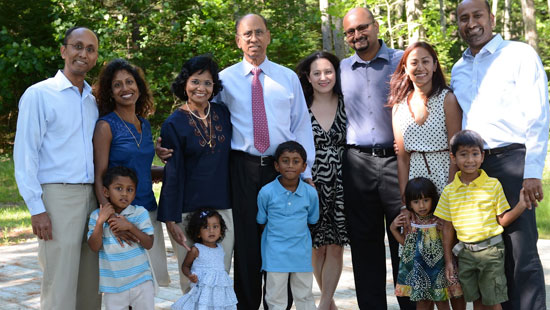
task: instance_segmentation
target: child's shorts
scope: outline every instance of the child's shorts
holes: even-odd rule
[[[148,280],[134,287],[119,293],[103,293],[103,300],[106,310],[113,309],[128,309],[129,306],[136,310],[149,310],[154,309],[154,301],[155,289],[152,281]]]
[[[494,305],[499,304],[508,300],[506,278],[504,272],[504,244],[502,241],[497,244],[476,252],[464,248],[458,255],[459,264],[458,269],[459,280],[463,290],[465,301],[470,302],[474,301],[480,298],[484,305]]]

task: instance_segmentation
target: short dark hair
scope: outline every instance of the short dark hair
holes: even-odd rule
[[[188,78],[195,73],[202,73],[207,70],[212,75],[213,83],[214,83],[212,95],[209,99],[210,100],[220,92],[223,88],[222,82],[219,78],[219,73],[218,75],[219,68],[217,64],[210,55],[206,54],[204,55],[196,56],[191,58],[184,63],[178,75],[172,84],[171,87],[172,92],[180,99],[186,101],[188,96],[185,90]]]
[[[268,29],[268,27],[266,18],[260,14],[254,13],[247,13],[247,14],[240,16],[236,19],[235,26],[235,33],[238,34],[238,31],[239,25],[242,19],[249,16],[253,15],[257,16],[261,18],[266,28],[267,31]]]
[[[458,132],[451,138],[450,143],[451,153],[455,156],[460,146],[467,147],[478,147],[482,153],[484,149],[484,142],[481,136],[476,132],[472,130],[462,130]]]
[[[94,85],[94,93],[97,103],[100,116],[102,116],[114,111],[116,104],[112,96],[112,82],[115,74],[122,70],[127,72],[133,76],[137,84],[140,95],[136,102],[135,109],[136,114],[144,118],[153,112],[154,108],[154,103],[152,94],[146,81],[142,69],[129,63],[123,59],[114,59],[103,67],[99,75],[99,79]]]
[[[342,97],[342,92],[340,83],[339,66],[340,61],[337,56],[325,51],[318,51],[313,53],[305,58],[297,65],[296,70],[298,76],[300,80],[306,101],[309,108],[312,104],[314,91],[312,86],[308,79],[308,77],[311,71],[311,65],[315,60],[320,59],[327,59],[333,66],[335,70],[334,75],[335,73],[336,83],[332,91],[340,97]]]
[[[223,218],[220,213],[213,209],[209,208],[202,208],[191,213],[187,218],[188,222],[186,229],[187,236],[192,239],[196,243],[201,243],[200,233],[200,229],[206,225],[209,218],[214,216],[218,217],[220,224],[220,239],[216,241],[221,241],[225,236],[226,230],[227,232],[227,227]]]
[[[295,152],[299,154],[305,163],[307,159],[307,156],[306,151],[304,148],[301,144],[295,141],[287,141],[285,142],[280,144],[277,148],[275,152],[274,159],[276,161],[278,161],[281,156],[284,152]]]
[[[116,177],[129,177],[137,188],[138,180],[138,179],[136,174],[134,170],[130,168],[122,166],[116,166],[114,167],[108,168],[104,175],[102,179],[103,182],[103,186],[108,188],[112,183]]]
[[[409,180],[405,188],[405,192],[404,193],[406,206],[409,211],[414,212],[411,206],[411,202],[418,199],[425,198],[431,198],[432,202],[432,206],[430,212],[431,213],[433,212],[438,203],[439,199],[437,188],[432,181],[424,177],[417,177]]]
[[[99,45],[99,41],[100,42],[98,34],[94,31],[86,27],[82,26],[75,26],[66,30],[62,43],[63,45],[67,45],[68,44],[68,40],[73,31],[77,30],[78,29],[86,29],[91,31],[95,36],[98,42]]]

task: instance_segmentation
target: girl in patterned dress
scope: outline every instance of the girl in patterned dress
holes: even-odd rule
[[[227,229],[226,225],[221,215],[216,211],[212,209],[199,209],[189,216],[189,223],[187,227],[187,233],[193,240],[195,244],[187,254],[181,267],[184,275],[192,282],[191,286],[191,290],[172,305],[172,310],[198,310],[202,309],[217,310],[229,310],[236,309],[237,300],[233,288],[233,282],[225,270],[224,263],[224,251],[220,242],[223,238]]]
[[[410,180],[407,184],[405,190],[406,208],[414,214],[411,226],[407,233],[401,233],[400,227],[404,227],[406,219],[404,214],[398,215],[390,226],[390,230],[396,239],[403,247],[395,291],[396,296],[408,296],[411,300],[416,302],[417,309],[430,309],[431,303],[435,302],[438,309],[449,309],[448,297],[462,295],[460,284],[453,284],[448,281],[445,275],[445,263],[441,232],[437,226],[437,219],[432,215],[439,198],[436,186],[427,178],[420,177]]]

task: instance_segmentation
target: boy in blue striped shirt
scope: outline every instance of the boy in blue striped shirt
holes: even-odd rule
[[[137,176],[133,170],[125,167],[112,167],[107,170],[103,178],[104,194],[110,203],[95,210],[90,216],[88,238],[88,244],[93,251],[99,252],[100,284],[99,288],[103,295],[104,304],[106,309],[119,309],[131,307],[136,310],[145,309],[154,309],[154,294],[153,277],[146,250],[151,248],[153,244],[153,229],[148,212],[144,207],[129,204],[134,200],[137,184]],[[139,241],[133,244],[120,244],[113,233],[125,231],[134,235]]]

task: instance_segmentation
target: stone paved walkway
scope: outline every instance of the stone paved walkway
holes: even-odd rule
[[[17,245],[0,247],[0,309],[7,310],[18,309],[39,309],[40,280],[42,273],[39,268],[37,260],[37,241],[31,241]],[[335,295],[335,302],[339,309],[358,309],[355,293],[350,250],[346,247],[344,255],[344,266],[342,276]],[[178,279],[178,270],[177,261],[167,237],[169,272],[172,280],[170,286],[161,288],[155,300],[156,309],[170,309],[171,304],[181,296]],[[538,247],[540,256],[544,267],[547,296],[547,304],[550,305],[550,240],[539,240]],[[386,261],[388,273],[387,277],[388,309],[393,310],[399,309],[393,292],[390,270],[390,262],[389,258]],[[314,280],[314,294],[317,302],[321,294]],[[472,309],[470,304],[467,309]],[[389,253],[387,248],[387,258]]]

